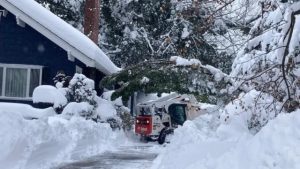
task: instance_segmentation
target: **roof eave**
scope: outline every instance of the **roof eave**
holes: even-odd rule
[[[9,2],[5,1],[0,1],[2,2],[1,5],[10,12],[16,16],[28,25],[32,27],[34,29],[42,34],[57,45],[59,46],[67,52],[70,52],[72,56],[73,56],[77,59],[85,64],[86,66],[91,67],[96,67],[95,61],[90,58],[83,53],[79,50],[67,42],[62,38],[57,35],[29,16],[25,13]],[[17,14],[21,13],[24,15],[19,15]]]

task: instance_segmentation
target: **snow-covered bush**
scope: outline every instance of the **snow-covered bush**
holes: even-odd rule
[[[90,117],[94,115],[97,106],[96,97],[96,92],[94,89],[94,81],[86,77],[85,75],[76,73],[73,77],[69,83],[69,84],[66,95],[68,102],[74,102],[79,103],[83,102],[87,103],[93,107],[93,108],[85,112],[81,112],[80,114],[85,117]]]
[[[73,116],[81,116],[87,118],[87,119],[94,115],[94,107],[88,103],[86,102],[78,102],[80,103],[75,102],[71,102],[67,104],[67,105],[64,109],[62,113],[67,119],[71,118]]]
[[[96,109],[97,105],[95,98],[97,94],[97,93],[95,90],[95,84],[93,80],[86,77],[85,75],[76,73],[71,80],[68,87],[67,93],[67,97],[69,102],[78,102],[76,103],[83,102],[87,102],[95,107]]]
[[[86,118],[94,118],[96,115],[97,102],[96,97],[96,92],[94,89],[94,81],[86,77],[85,75],[76,73],[73,78],[69,82],[69,76],[66,76],[64,73],[60,72],[53,78],[56,87],[47,85],[38,86],[33,93],[33,103],[51,103],[58,114],[62,113],[69,115],[67,116],[73,115],[77,115],[82,116]]]
[[[46,103],[53,104],[53,108],[57,111],[55,112],[60,112],[67,103],[67,99],[64,94],[60,89],[53,87],[55,86],[46,85],[42,85],[40,86],[39,86],[34,89],[32,99],[33,99],[33,103]]]
[[[103,106],[105,107],[109,106],[111,111],[112,112],[107,112],[105,113],[106,119],[109,123],[110,121],[111,126],[114,126],[118,128],[123,128],[121,129],[130,131],[133,127],[134,122],[130,113],[130,109],[124,106],[122,101],[121,97],[120,97],[113,101],[111,101],[111,97],[114,91],[107,91],[102,94],[102,102],[100,102],[99,106],[97,109],[97,111],[102,112],[103,108]],[[103,113],[101,113],[101,117],[103,117]],[[107,104],[102,104],[105,103]]]
[[[53,79],[55,86],[58,88],[68,87],[69,86],[69,82],[71,78],[71,77],[66,75],[64,72],[65,71],[58,71],[56,75]]]
[[[225,124],[231,123],[233,120],[238,119],[247,126],[251,133],[257,133],[261,128],[267,124],[269,120],[274,119],[282,110],[282,103],[277,102],[270,94],[265,93],[254,90],[249,91],[251,92],[245,93],[241,93],[238,98],[234,100],[226,106],[222,113],[220,117],[221,122]]]

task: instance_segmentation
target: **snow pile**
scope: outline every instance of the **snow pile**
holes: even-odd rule
[[[32,107],[32,106],[25,104],[4,103],[3,103],[0,103],[0,112],[4,112],[9,114],[14,113],[16,113],[23,117],[27,119],[35,119],[52,116],[53,115],[55,115],[55,112],[53,108],[52,107],[44,109],[37,109]]]
[[[67,99],[63,93],[53,86],[47,85],[43,85],[39,86],[34,89],[32,99],[33,99],[33,103],[52,103],[55,108],[60,107],[62,107],[66,105],[67,103]]]
[[[70,120],[62,119],[60,115],[36,120],[25,120],[19,113],[2,109],[0,112],[0,135],[1,139],[0,152],[0,166],[11,169],[40,169],[53,167],[65,162],[69,162],[98,154],[109,149],[113,149],[119,143],[126,141],[124,135],[119,132],[112,132],[112,130],[108,124],[98,123],[79,117],[73,116]]]
[[[80,103],[74,102],[70,102],[63,110],[62,114],[68,119],[70,119],[72,116],[83,117],[86,115],[86,112],[92,112],[94,107],[93,106],[86,102],[78,102]]]
[[[100,119],[106,120],[110,118],[117,118],[117,112],[115,107],[115,103],[108,100],[102,99],[103,98],[98,98],[97,100],[97,104],[98,106],[96,110],[97,114],[102,118]]]
[[[207,115],[198,119],[193,122],[189,121],[184,124],[184,126],[175,131],[172,142],[156,160],[153,169],[240,169],[261,169],[265,168],[292,169],[298,169],[300,166],[299,158],[300,150],[297,146],[300,142],[300,134],[299,130],[300,124],[300,110],[299,110],[290,114],[281,114],[275,119],[269,122],[260,132],[253,136],[247,130],[247,126],[240,119],[230,124],[223,124],[215,130],[210,126],[204,123],[205,119],[213,118],[211,116]]]

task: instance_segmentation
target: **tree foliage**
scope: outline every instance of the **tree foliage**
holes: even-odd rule
[[[136,64],[146,60],[167,59],[171,56],[182,56],[186,58],[196,58],[202,61],[203,63],[217,66],[219,62],[218,55],[211,44],[208,44],[202,35],[212,26],[213,22],[210,16],[213,11],[209,5],[205,5],[204,1],[199,2],[193,1],[151,0],[128,1],[110,0],[103,0],[102,5],[102,31],[101,46],[111,57],[114,62],[124,67]]]
[[[201,65],[189,65],[185,66],[181,65],[177,65],[171,62],[167,61],[157,61],[155,62],[147,61],[123,70],[119,73],[111,76],[106,77],[101,83],[102,87],[109,88],[116,84],[117,84],[121,87],[113,93],[112,98],[113,100],[121,96],[124,101],[127,101],[134,92],[155,93],[161,94],[162,93],[168,93],[173,92],[194,94],[200,101],[214,103],[221,97],[225,100],[227,100],[224,98],[229,96],[221,92],[221,90],[226,88],[230,83],[229,79],[227,78],[225,74],[220,75],[216,73],[214,68]]]
[[[35,0],[47,8],[52,12],[67,22],[71,24],[77,28],[81,29],[82,27],[83,18],[83,14],[84,0]]]
[[[233,64],[233,70],[231,74],[236,80],[236,84],[243,85],[250,89],[255,89],[270,94],[278,101],[284,103],[285,110],[289,112],[293,111],[299,107],[300,92],[299,79],[300,74],[298,73],[299,67],[299,41],[296,37],[298,33],[293,30],[300,25],[296,21],[296,15],[300,13],[300,7],[296,4],[289,4],[266,0],[261,2],[261,8],[262,14],[250,31],[252,38],[238,55]]]

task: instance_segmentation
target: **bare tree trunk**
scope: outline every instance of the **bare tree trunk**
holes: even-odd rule
[[[297,12],[293,12],[291,16],[291,24],[289,29],[287,33],[288,34],[288,38],[287,43],[285,47],[285,50],[284,55],[282,61],[282,63],[281,68],[282,66],[283,79],[287,88],[288,98],[288,100],[291,100],[291,96],[290,89],[286,76],[285,64],[286,60],[287,57],[289,53],[289,49],[290,43],[294,29],[295,23],[295,18],[296,20],[295,16],[299,14],[300,14],[300,11],[295,11]]]

